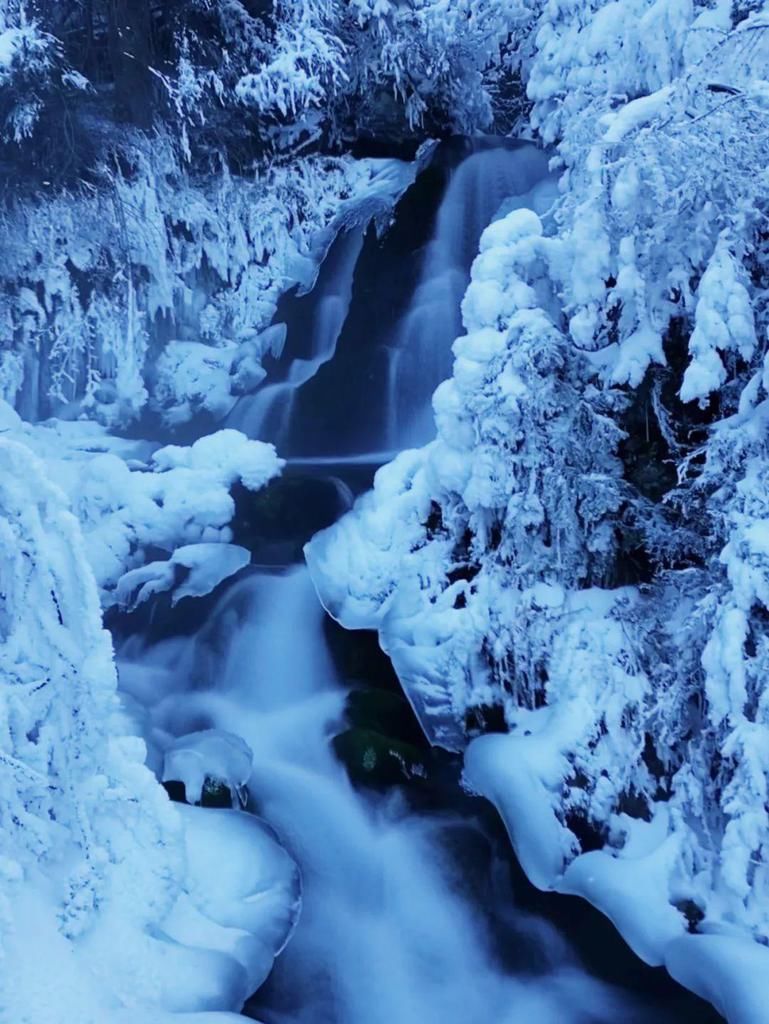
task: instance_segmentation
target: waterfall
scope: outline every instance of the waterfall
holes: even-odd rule
[[[394,333],[391,357],[394,367],[388,421],[388,447],[401,449],[423,444],[433,436],[431,399],[434,389],[451,373],[453,340],[462,333],[461,302],[470,278],[470,267],[477,253],[481,234],[502,210],[506,213],[515,208],[530,207],[543,213],[552,196],[553,184],[547,178],[547,160],[533,145],[514,149],[500,147],[483,149],[466,158],[454,172],[440,207],[434,235],[429,244],[421,276],[409,308]]]
[[[156,680],[165,674],[170,697],[156,707],[154,728],[173,735],[213,726],[241,736],[254,749],[254,769],[249,785],[252,808],[272,824],[302,869],[304,898],[300,922],[254,1012],[267,1024],[520,1024],[533,1018],[544,1024],[660,1023],[664,1018],[586,974],[558,932],[544,920],[519,912],[507,934],[511,949],[500,949],[490,921],[495,909],[471,898],[471,887],[446,851],[473,828],[453,813],[427,814],[412,810],[397,790],[387,795],[365,795],[352,787],[329,742],[342,719],[346,691],[336,673],[324,636],[323,613],[304,567],[280,573],[249,575],[224,595],[197,636],[171,639],[141,654],[143,670]],[[510,908],[515,898],[508,888],[498,896],[500,907]]]
[[[283,367],[284,379],[264,386],[254,394],[241,398],[227,420],[227,426],[243,431],[247,436],[273,442],[284,452],[283,444],[290,422],[296,394],[301,387],[315,376],[319,368],[333,358],[339,337],[347,316],[351,297],[354,271],[363,242],[363,233],[359,228],[344,232],[336,241],[327,259],[321,281],[316,288],[316,299],[310,323],[297,325],[290,342],[292,352],[306,348],[307,356],[296,355]],[[308,338],[293,337],[297,330],[307,332]]]
[[[531,144],[490,145],[484,140],[454,166],[435,173],[431,192],[417,180],[418,202],[408,192],[395,211],[394,228],[381,241],[372,230],[364,239],[360,228],[342,235],[331,248],[312,293],[288,303],[288,334],[283,358],[269,370],[267,381],[255,394],[241,398],[227,422],[249,436],[275,443],[284,457],[337,456],[401,450],[427,442],[434,436],[431,401],[434,390],[451,372],[453,340],[462,333],[461,304],[482,232],[496,216],[526,205],[544,215],[556,192],[555,177],[548,175],[547,156]],[[416,203],[434,204],[434,215],[420,224],[421,238],[403,220],[414,219]],[[389,238],[399,230],[408,237],[401,250]],[[444,162],[457,157],[450,146]]]
[[[145,679],[154,696],[148,735],[160,738],[160,747],[187,733],[216,728],[240,737],[255,752],[248,807],[270,823],[303,871],[303,908],[296,932],[248,1010],[266,1024],[519,1024],[534,1019],[543,1024],[672,1024],[673,1013],[589,976],[559,931],[545,919],[517,909],[509,871],[497,872],[481,896],[477,890],[478,864],[471,845],[485,835],[452,806],[417,810],[400,784],[381,792],[353,787],[331,741],[344,730],[349,681],[341,677],[329,650],[323,612],[304,566],[264,571],[253,566],[243,578],[225,588],[198,631],[145,646],[137,635],[123,645],[121,673]],[[481,233],[496,215],[524,205],[544,213],[554,195],[544,156],[531,146],[484,148],[465,158],[451,174],[419,260],[407,265],[408,293],[389,318],[381,315],[391,296],[371,308],[380,290],[376,245],[359,230],[342,235],[334,244],[312,295],[298,301],[286,346],[268,386],[240,401],[228,424],[275,443],[299,478],[328,477],[344,506],[390,451],[430,439],[430,395],[451,368],[451,343],[461,330],[460,304]],[[367,281],[358,281],[358,270],[368,251]]]

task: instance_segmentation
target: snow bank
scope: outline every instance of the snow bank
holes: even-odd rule
[[[664,965],[677,981],[714,1005],[730,1024],[761,1024],[769,1020],[769,949],[748,939],[735,924],[720,934],[689,934],[684,914],[674,906],[680,877],[676,866],[681,854],[681,837],[669,831],[669,813],[662,807],[650,823],[625,818],[626,842],[620,850],[587,852],[566,863],[570,847],[568,833],[552,810],[552,792],[547,783],[546,763],[549,737],[547,732],[529,737],[488,735],[474,740],[466,751],[464,777],[472,790],[489,798],[500,811],[519,860],[530,880],[539,888],[583,897],[609,917],[635,953],[652,966]]]
[[[130,717],[120,711],[110,636],[103,630],[94,567],[106,562],[95,540],[98,536],[118,567],[137,537],[172,539],[186,528],[203,533],[219,515],[223,525],[231,513],[226,489],[235,478],[254,488],[269,479],[281,466],[273,451],[229,431],[191,447],[160,450],[149,465],[131,459],[142,446],[109,439],[99,429],[74,424],[26,428],[9,407],[1,407],[0,420],[6,433],[0,440],[0,575],[4,581],[0,612],[0,761],[4,766],[0,797],[0,856],[3,972],[0,994],[3,1019],[19,1024],[119,1024],[212,1010],[211,1021],[233,1019],[219,1010],[236,1010],[263,980],[290,933],[299,908],[299,881],[294,864],[265,825],[246,815],[174,806],[145,765],[144,741],[123,732]],[[190,573],[175,595],[203,593],[246,562],[248,553],[229,544],[184,545],[172,558]],[[221,737],[199,737],[207,768],[237,789],[251,771],[250,751]],[[70,509],[78,509],[87,528],[84,533]]]
[[[142,601],[156,591],[174,588],[175,602],[186,596],[201,596],[248,563],[247,551],[231,543],[229,524],[235,510],[230,490],[237,481],[250,490],[258,490],[280,473],[283,463],[271,445],[249,440],[236,430],[224,430],[204,437],[187,447],[172,445],[160,449],[145,442],[121,441],[95,423],[54,421],[34,426],[24,424],[6,404],[0,402],[0,420],[9,432],[44,459],[47,475],[67,494],[72,511],[77,515],[85,538],[88,561],[99,584],[103,606],[130,601],[139,589]],[[171,561],[144,566],[146,548],[167,550]]]
[[[558,819],[553,808],[553,787],[559,780],[561,772],[548,772],[544,762],[547,755],[546,740],[539,733],[528,737],[492,735],[479,737],[470,744],[465,754],[464,777],[469,787],[495,804],[500,812],[522,867],[533,884],[544,890],[551,889],[563,872],[567,857],[573,846],[573,839]]]
[[[300,908],[301,888],[296,866],[274,838],[270,829],[253,816],[238,812],[175,806],[174,813],[180,815],[187,866],[176,874],[180,890],[169,910],[146,932],[115,906],[103,906],[88,929],[73,942],[61,934],[59,906],[49,877],[30,869],[14,896],[4,943],[3,1019],[24,1024],[142,1024],[148,1020],[174,1024],[178,1021],[211,1022],[242,1020],[236,1015],[246,998],[261,985],[292,932]],[[125,896],[141,907],[144,893],[133,864],[133,887]],[[44,947],[45,958],[34,954]]]
[[[765,1024],[769,1019],[769,949],[740,937],[713,934],[709,935],[685,935],[670,943],[666,951],[665,964],[671,975],[683,985],[712,1003],[731,1024]]]
[[[241,929],[252,937],[250,959],[246,965],[253,991],[261,984],[269,971],[273,959],[286,945],[296,924],[301,902],[301,882],[296,863],[278,842],[272,829],[254,815],[239,811],[208,808],[202,809],[178,805],[184,823],[189,872],[186,889],[191,902],[208,918],[223,927]]]
[[[190,985],[189,971],[176,964],[172,975],[178,991],[154,1004],[177,1010],[237,1009],[264,981],[272,968],[273,960],[288,942],[298,917],[301,901],[301,884],[295,863],[277,842],[270,828],[252,815],[233,810],[203,809],[179,805],[186,838],[187,868],[184,891],[161,926],[163,939],[175,950],[177,942],[184,948],[195,950],[204,968],[209,958],[207,974],[217,977],[220,987],[207,998]]]
[[[680,838],[667,835],[656,850],[637,858],[598,850],[583,854],[573,861],[555,887],[560,892],[582,896],[609,917],[635,953],[648,964],[658,966],[664,963],[666,950],[671,942],[685,933],[686,925],[683,915],[671,905],[671,879],[680,850]]]

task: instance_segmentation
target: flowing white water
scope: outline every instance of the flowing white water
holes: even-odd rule
[[[301,386],[314,377],[320,367],[333,358],[339,337],[345,322],[350,304],[354,271],[363,243],[363,231],[356,229],[343,234],[335,244],[333,273],[325,284],[317,304],[309,341],[309,357],[296,358],[290,363],[285,380],[262,387],[255,394],[242,397],[228,418],[227,426],[243,431],[247,436],[280,444],[288,429],[296,393]]]
[[[451,344],[462,332],[461,301],[468,284],[471,264],[477,253],[481,234],[498,214],[527,206],[543,214],[552,202],[555,188],[553,180],[547,177],[547,160],[544,154],[531,145],[513,149],[499,147],[480,150],[465,159],[454,172],[440,207],[433,238],[429,245],[420,280],[407,313],[395,330],[388,389],[390,393],[387,446],[401,449],[422,444],[434,437],[430,400],[434,389],[450,374],[452,362]]]
[[[213,725],[242,736],[254,750],[255,764],[249,787],[256,810],[273,825],[303,870],[304,903],[298,929],[277,967],[268,1002],[259,1013],[268,1024],[529,1024],[660,1023],[614,991],[589,977],[576,964],[563,941],[547,922],[521,915],[516,927],[525,956],[545,963],[544,973],[517,976],[502,967],[490,933],[488,909],[468,898],[456,869],[451,870],[442,839],[456,819],[411,812],[396,792],[388,798],[364,796],[352,788],[328,741],[341,720],[345,694],[326,647],[321,610],[306,569],[298,568],[281,575],[250,575],[228,592],[197,637],[169,640],[140,656],[149,678],[165,678],[172,692],[157,708],[155,726],[176,735]]]
[[[561,936],[546,921],[515,911],[512,893],[504,891],[500,908],[483,904],[448,849],[450,836],[473,828],[452,812],[417,813],[396,789],[385,796],[355,790],[333,752],[331,738],[344,728],[345,689],[326,648],[322,610],[304,567],[278,574],[253,572],[226,592],[197,636],[173,638],[143,651],[138,640],[124,648],[141,701],[154,708],[149,733],[166,746],[169,738],[212,727],[241,736],[254,751],[254,771],[248,785],[254,810],[274,826],[303,871],[304,899],[299,926],[278,963],[258,1011],[266,1024],[530,1024],[662,1024],[663,1016],[585,974]],[[349,469],[387,461],[395,450],[430,439],[430,397],[451,366],[451,343],[461,330],[460,303],[483,228],[501,211],[528,205],[543,212],[553,197],[544,156],[532,147],[485,149],[465,159],[451,178],[407,313],[386,338],[390,375],[371,389],[371,400],[387,410],[384,436],[373,439],[384,451],[343,456],[293,458],[293,468]],[[354,274],[363,239],[359,231],[338,241],[318,290],[309,337],[294,341],[294,359],[280,363],[282,379],[241,400],[228,422],[253,436],[278,442],[289,435],[298,392],[334,354],[350,308]],[[348,486],[336,479],[342,505],[352,500]],[[498,925],[501,915],[513,913],[504,930],[504,949]],[[360,424],[349,424],[353,444]]]

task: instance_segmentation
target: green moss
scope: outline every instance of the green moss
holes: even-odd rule
[[[379,733],[371,729],[353,727],[336,736],[333,741],[335,753],[345,766],[352,782],[378,788],[401,784],[410,781],[427,779],[429,772],[429,754],[410,744]]]
[[[211,777],[207,777],[203,786],[200,803],[201,807],[230,808],[233,806],[232,794],[228,786],[224,783]]]

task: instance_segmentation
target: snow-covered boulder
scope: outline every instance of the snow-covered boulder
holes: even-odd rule
[[[200,804],[205,785],[226,787],[229,791],[233,806],[244,802],[244,789],[252,772],[253,754],[246,742],[236,735],[220,730],[210,729],[184,735],[173,741],[164,753],[163,781],[178,781],[184,784],[187,803]]]
[[[120,605],[132,609],[147,600],[154,594],[172,590],[171,602],[174,606],[184,597],[203,597],[212,591],[222,582],[248,565],[251,559],[250,551],[237,545],[225,543],[207,543],[205,544],[185,545],[176,549],[167,561],[156,561],[125,573],[118,582],[116,596]]]
[[[291,932],[299,908],[300,886],[296,867],[267,826],[244,814],[175,806],[144,764],[144,741],[121,732],[129,718],[118,713],[117,683],[110,636],[103,630],[97,589],[84,537],[64,492],[51,483],[49,469],[25,445],[0,437],[0,719],[0,762],[3,768],[0,790],[0,877],[2,881],[0,944],[4,966],[0,983],[0,1017],[14,1024],[131,1024],[176,1019],[175,1014],[210,1010],[214,1021],[225,1020],[262,981]],[[240,785],[251,760],[241,748],[226,763],[231,781]]]

